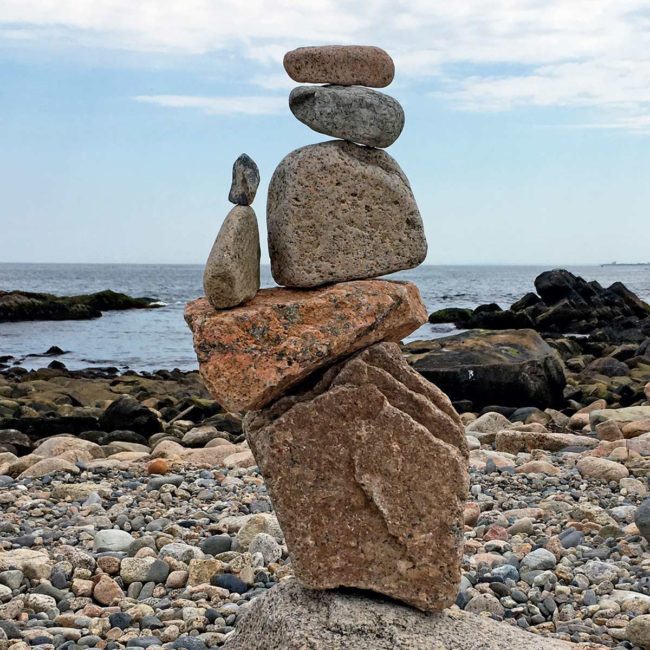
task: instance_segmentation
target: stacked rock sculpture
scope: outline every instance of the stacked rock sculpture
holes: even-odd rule
[[[208,258],[204,273],[204,291],[211,305],[216,309],[231,308],[253,298],[260,288],[260,248],[259,233],[256,215],[251,205],[256,194],[260,179],[258,167],[248,155],[242,154],[233,164],[232,181],[228,199],[235,205],[225,218]]]
[[[453,604],[459,586],[468,454],[463,427],[447,396],[406,364],[396,343],[426,321],[427,314],[415,284],[373,279],[389,272],[411,268],[423,261],[427,248],[422,222],[409,182],[395,161],[377,146],[387,146],[399,136],[405,119],[398,102],[367,87],[383,87],[393,79],[394,67],[389,55],[379,48],[342,46],[298,49],[285,56],[285,69],[298,82],[333,85],[303,86],[291,92],[291,111],[313,129],[342,139],[308,146],[288,154],[275,171],[269,187],[267,218],[272,272],[280,287],[259,290],[247,303],[225,310],[224,289],[188,304],[184,314],[193,334],[202,377],[217,401],[226,409],[243,412],[245,434],[265,479],[288,546],[296,578],[309,588],[327,589],[345,586],[376,591],[430,612]],[[227,246],[216,241],[205,277],[228,266],[229,277],[237,277],[231,252],[242,243],[229,238]],[[231,200],[251,202],[245,164],[236,173],[243,187],[231,193]]]
[[[290,92],[290,108],[295,116],[317,132],[342,139],[307,146],[291,152],[277,167],[270,182],[267,206],[268,239],[272,274],[278,284],[291,287],[313,287],[328,283],[374,277],[417,266],[425,259],[427,249],[422,220],[407,178],[395,160],[379,148],[389,146],[400,136],[404,123],[404,113],[398,101],[369,87],[384,87],[394,79],[394,65],[387,53],[376,47],[329,46],[300,48],[286,54],[284,61],[286,71],[296,81],[332,85],[301,86]]]

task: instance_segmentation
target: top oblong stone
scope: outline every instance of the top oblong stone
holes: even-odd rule
[[[387,87],[393,81],[395,69],[393,60],[383,49],[373,46],[339,45],[302,47],[286,53],[283,62],[286,71],[293,80],[302,83],[315,83],[345,85],[358,85],[379,88]]]

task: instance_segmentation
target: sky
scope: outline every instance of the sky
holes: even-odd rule
[[[265,262],[265,190],[275,167],[292,149],[328,139],[292,118],[287,96],[294,85],[282,68],[283,53],[298,46],[334,43],[378,45],[395,58],[396,78],[384,91],[402,102],[407,121],[400,139],[388,150],[409,177],[426,226],[430,264],[579,264],[650,261],[650,3],[646,0],[411,0],[55,0],[0,0],[0,262],[88,262],[203,263],[227,211],[232,162],[244,151],[259,164],[262,180],[254,206],[260,224]]]

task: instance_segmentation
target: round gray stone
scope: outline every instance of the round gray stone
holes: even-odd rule
[[[278,561],[282,556],[282,549],[273,536],[266,533],[262,532],[254,536],[249,545],[249,552],[254,555],[257,553],[261,554],[264,560],[265,565]]]
[[[290,109],[296,118],[317,132],[334,137],[374,147],[387,147],[394,143],[400,135],[404,125],[404,112],[398,101],[387,95],[361,86],[299,86],[291,92],[289,100]]]
[[[645,499],[637,509],[634,518],[636,524],[641,534],[646,540],[650,542],[650,497]]]
[[[94,542],[94,547],[97,552],[114,551],[127,551],[135,539],[127,532],[115,529],[99,530],[95,535]]]
[[[539,548],[529,553],[521,560],[520,571],[522,573],[534,571],[542,571],[555,568],[557,561],[553,553],[543,548]]]

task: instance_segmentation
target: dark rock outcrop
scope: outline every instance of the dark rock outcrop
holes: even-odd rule
[[[59,297],[51,294],[16,291],[0,291],[0,322],[10,322],[36,320],[77,320],[99,318],[103,311],[149,308],[160,306],[153,299],[145,297],[135,298],[109,290],[91,294]]]
[[[111,403],[101,416],[99,420],[99,426],[101,430],[109,433],[118,430],[126,430],[147,436],[163,431],[162,423],[155,412],[138,402],[134,397],[124,396]]]
[[[0,419],[0,430],[7,429],[14,429],[23,433],[29,436],[33,439],[38,439],[65,433],[70,434],[78,434],[84,431],[91,430],[96,430],[98,426],[97,418],[90,416],[46,416],[42,417],[28,417],[8,418]]]
[[[469,314],[463,309],[449,308],[432,313],[428,320],[433,323],[452,322],[459,328],[512,329],[531,328],[543,333],[552,334],[570,333],[589,334],[606,341],[630,341],[641,342],[650,335],[650,307],[619,281],[604,289],[597,281],[588,282],[566,270],[557,269],[542,273],[535,280],[537,295],[529,292],[505,311],[497,305],[487,305],[479,306]]]
[[[487,405],[517,406],[560,407],[563,403],[563,390],[566,382],[562,362],[557,353],[533,329],[495,331],[477,330],[429,341],[418,341],[405,346],[408,360],[416,370],[446,393],[453,401],[470,400],[475,410]]]

